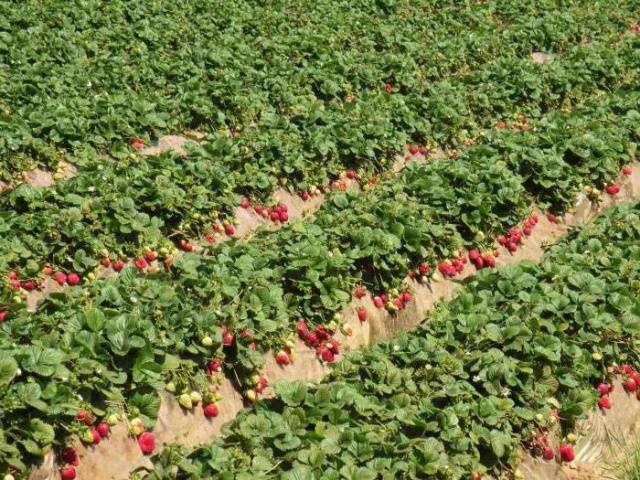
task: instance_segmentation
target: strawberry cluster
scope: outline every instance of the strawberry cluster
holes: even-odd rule
[[[335,328],[318,325],[311,331],[304,320],[300,320],[297,325],[297,331],[299,336],[309,348],[315,348],[316,354],[322,361],[329,363],[333,362],[340,351],[340,343],[334,338],[332,338],[335,333]]]

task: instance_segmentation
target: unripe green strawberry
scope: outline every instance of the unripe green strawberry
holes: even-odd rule
[[[118,415],[116,414],[112,414],[107,417],[107,423],[112,426],[116,425],[118,423],[119,419]]]
[[[573,433],[569,433],[567,436],[567,441],[570,443],[575,444],[577,440],[577,436]]]
[[[260,380],[260,376],[258,374],[254,374],[250,377],[250,381],[251,385],[256,385],[258,384]]]
[[[257,397],[255,391],[251,389],[247,389],[248,390],[245,390],[243,396],[244,394],[245,399],[250,402],[253,403],[257,400]]]
[[[89,444],[93,444],[94,442],[94,437],[92,431],[89,429],[85,429],[82,434],[81,436],[81,440],[85,443]]]
[[[210,336],[206,336],[202,338],[201,341],[202,346],[207,347],[211,347],[213,344],[213,340]]]
[[[165,388],[167,392],[173,393],[176,391],[176,387],[174,382],[170,382],[166,384]]]
[[[140,410],[139,408],[134,406],[134,407],[131,408],[130,411],[131,416],[136,417],[140,415]]]
[[[202,401],[202,397],[200,393],[196,391],[192,391],[189,396],[193,405],[197,404]]]
[[[183,408],[188,409],[192,409],[193,407],[192,401],[190,395],[185,393],[185,394],[180,395],[179,400],[178,398],[179,403]]]
[[[140,435],[141,434],[145,431],[145,427],[143,421],[139,418],[135,418],[130,421],[130,425],[129,429],[130,433],[136,436]]]

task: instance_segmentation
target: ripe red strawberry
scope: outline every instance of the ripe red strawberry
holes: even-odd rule
[[[600,383],[597,387],[598,391],[601,397],[602,396],[608,394],[610,390],[610,386],[608,384],[604,383]]]
[[[103,258],[101,261],[102,266],[106,268],[109,268],[107,267],[111,266],[111,260],[108,258]]]
[[[575,454],[573,446],[569,444],[562,444],[559,448],[560,458],[561,456],[562,461],[569,462],[573,461],[575,457]]]
[[[354,290],[354,296],[359,299],[364,297],[366,295],[366,291],[364,287],[360,286]]]
[[[628,364],[623,364],[621,367],[623,372],[629,375],[632,375],[634,372],[634,370],[632,366]]]
[[[67,277],[67,281],[68,285],[73,286],[79,285],[81,280],[79,275],[76,273],[69,273]]]
[[[602,396],[598,401],[598,406],[602,409],[610,409],[611,407],[611,401],[610,397],[606,396]]]
[[[483,258],[479,257],[472,260],[472,261],[475,267],[479,270],[484,268],[484,262]]]
[[[553,460],[555,456],[554,452],[552,448],[548,446],[543,449],[542,455],[545,460]]]
[[[142,270],[146,268],[147,267],[147,263],[145,259],[142,257],[140,257],[135,260],[135,265],[138,270]]]
[[[281,211],[279,214],[279,221],[282,222],[287,222],[289,218],[288,215],[289,214],[285,211]]]
[[[308,201],[310,198],[310,194],[307,192],[302,192],[301,195],[300,195],[303,201]]]
[[[74,480],[76,477],[76,470],[74,466],[66,466],[60,469],[60,476],[62,480]]]
[[[213,418],[217,417],[219,413],[217,405],[213,403],[208,403],[210,404],[203,404],[203,412],[205,417],[208,418]]]
[[[335,357],[334,353],[330,350],[324,347],[321,351],[321,356],[322,360],[328,363],[334,362],[335,358]]]
[[[155,261],[157,258],[157,253],[154,251],[149,251],[145,253],[144,257],[146,261],[150,263],[151,262]]]
[[[632,173],[632,167],[630,166],[624,166],[622,169],[623,174],[627,176],[630,176]]]
[[[338,341],[334,338],[330,340],[330,342],[328,347],[331,352],[335,354],[333,355],[338,355],[340,351],[340,345]]]
[[[468,256],[469,260],[473,262],[481,257],[480,253],[477,249],[473,249],[469,252]]]
[[[109,437],[110,433],[110,428],[108,423],[103,421],[98,424],[96,428],[97,431],[102,438],[106,438]]]
[[[547,212],[547,217],[548,221],[552,223],[556,223],[557,222],[557,218],[556,215],[550,212],[548,214]]]
[[[243,197],[240,202],[240,206],[243,208],[248,209],[250,206],[250,202],[248,198],[247,197]]]
[[[419,154],[419,147],[416,145],[410,145],[408,149],[411,155],[416,155],[418,152]]]
[[[515,243],[511,242],[508,242],[506,246],[507,250],[511,253],[515,253],[517,251],[517,247]]]
[[[77,451],[73,448],[68,448],[62,452],[62,459],[67,463],[75,465],[77,464],[79,459],[78,458]]]
[[[625,390],[629,392],[635,392],[637,388],[637,384],[634,378],[629,378],[625,381],[624,386]]]
[[[131,145],[134,150],[138,150],[142,149],[144,145],[143,141],[139,138],[135,138]]]
[[[235,227],[231,224],[227,224],[225,227],[225,233],[229,236],[230,236],[234,235],[235,231]]]
[[[616,184],[612,184],[606,187],[606,192],[610,195],[614,196],[618,194],[620,191],[620,186]]]
[[[3,322],[6,318],[8,314],[8,312],[6,311],[0,311],[0,322]]]
[[[179,248],[184,251],[187,252],[191,252],[193,249],[193,245],[189,242],[185,240],[180,240],[179,244]]]
[[[355,179],[356,177],[356,172],[353,170],[348,170],[346,174],[347,178],[351,179]]]
[[[320,340],[315,332],[310,332],[306,335],[305,339],[305,342],[310,346],[316,347],[320,344]]]
[[[54,274],[53,278],[59,285],[63,285],[66,283],[67,279],[67,277],[65,273],[62,272],[58,272]]]
[[[385,303],[381,296],[375,296],[373,299],[374,304],[376,308],[383,308]]]
[[[138,443],[141,449],[144,454],[148,454],[152,453],[155,448],[155,438],[153,433],[149,432],[143,432],[138,438]]]
[[[234,341],[234,336],[231,332],[227,331],[224,331],[222,335],[222,341],[223,345],[229,347],[233,345]]]
[[[531,236],[532,232],[532,231],[531,227],[527,226],[523,228],[523,232],[525,236]]]
[[[276,357],[276,361],[281,365],[289,365],[290,363],[290,358],[288,354],[283,350],[281,350],[277,352]]]
[[[495,258],[491,256],[487,256],[487,257],[485,260],[486,266],[490,268],[495,268],[496,264],[496,262]]]
[[[82,422],[89,426],[93,424],[93,418],[90,412],[85,411],[83,410],[79,410],[76,415],[76,419],[81,422]]]
[[[405,291],[401,295],[401,299],[403,303],[409,303],[412,299],[412,297],[410,293]]]
[[[430,265],[428,263],[424,262],[419,265],[418,269],[420,273],[420,274],[424,275],[428,273],[430,269]]]
[[[391,82],[387,82],[385,85],[385,91],[389,94],[391,94],[393,90],[393,84]]]
[[[119,259],[113,263],[113,270],[117,272],[119,272],[124,268],[125,264],[125,263],[123,260]]]
[[[276,207],[279,211],[283,211],[288,212],[288,205],[283,202],[279,202]]]
[[[366,321],[367,317],[367,313],[365,309],[363,308],[359,308],[357,312],[358,317],[361,322],[362,322]]]
[[[101,440],[101,436],[97,430],[95,429],[91,429],[91,434],[93,438],[93,444],[97,445],[98,444],[99,444]]]
[[[218,373],[222,371],[222,361],[218,359],[213,359],[209,362],[208,369],[209,371],[214,373]]]
[[[256,390],[258,393],[262,393],[266,387],[268,383],[267,379],[261,376],[260,375],[258,382],[257,387],[256,385]]]
[[[33,281],[31,280],[27,280],[23,282],[22,283],[22,288],[23,288],[28,291],[31,291],[35,289],[35,286]]]

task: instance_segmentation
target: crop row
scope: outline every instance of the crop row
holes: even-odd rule
[[[105,257],[115,260],[144,254],[146,249],[172,251],[179,242],[206,236],[214,238],[215,229],[231,219],[244,194],[251,197],[254,207],[267,202],[275,186],[269,180],[271,174],[294,179],[296,173],[286,169],[276,172],[263,169],[241,153],[249,148],[242,136],[235,138],[220,138],[192,151],[188,157],[180,158],[167,154],[121,162],[103,162],[86,166],[73,179],[60,183],[49,189],[34,189],[24,185],[0,197],[0,229],[4,234],[0,240],[0,272],[19,270],[21,280],[37,285],[39,275],[46,263],[61,271],[74,271],[83,275],[91,271]],[[461,136],[460,148],[473,143],[481,133],[496,126],[509,124],[509,130],[529,128],[529,123],[555,107],[568,109],[600,91],[622,88],[637,83],[637,50],[632,37],[626,36],[612,44],[605,38],[600,42],[572,47],[548,65],[539,66],[527,59],[507,57],[490,62],[475,73],[458,80],[447,80],[431,85],[431,95],[422,100],[455,107],[450,116],[455,122],[435,117],[439,109],[426,102],[422,107],[433,123],[432,137]],[[556,175],[562,180],[557,184],[566,191],[562,199],[567,201],[573,193],[571,179],[561,177],[572,171],[550,171],[549,176],[538,181],[541,192],[550,189]],[[379,171],[371,165],[362,165],[356,174],[362,182],[367,182]],[[530,172],[521,172],[526,176],[535,176],[538,169],[533,164]],[[347,165],[334,165],[336,174]],[[509,82],[499,82],[498,77],[510,78]],[[554,199],[540,195],[540,199],[546,202]],[[537,162],[551,163],[547,157]],[[233,232],[233,225],[227,224],[228,231]],[[580,151],[568,155],[582,155]],[[320,171],[312,166],[309,171]]]
[[[406,168],[396,180],[362,192],[339,192],[332,195],[311,223],[297,222],[275,233],[261,232],[247,242],[227,242],[209,247],[203,254],[185,253],[176,260],[172,269],[155,272],[128,267],[118,276],[49,296],[34,314],[13,306],[0,326],[0,358],[5,372],[0,402],[3,442],[0,451],[2,462],[19,466],[47,452],[52,441],[61,444],[70,432],[86,437],[86,427],[71,420],[80,411],[91,412],[91,416],[105,418],[125,411],[152,424],[159,404],[156,390],[169,387],[177,392],[206,391],[209,374],[223,370],[239,377],[239,382],[250,385],[264,362],[264,351],[278,348],[281,364],[290,360],[287,350],[298,332],[310,345],[317,346],[323,361],[333,361],[340,348],[330,340],[336,326],[328,322],[348,301],[357,284],[382,297],[388,294],[387,309],[401,308],[409,293],[399,283],[409,270],[419,272],[427,283],[435,267],[448,276],[451,267],[464,260],[458,252],[463,248],[487,247],[492,243],[485,235],[496,236],[519,224],[530,213],[531,197],[539,193],[564,205],[565,187],[574,192],[580,182],[600,187],[631,159],[636,136],[638,92],[624,90],[577,105],[571,112],[549,112],[516,133],[506,129],[489,132],[480,143],[460,151],[458,160],[440,159]],[[558,169],[570,183],[541,189],[536,179],[549,177]],[[523,228],[510,232],[504,241],[517,249],[518,238],[535,226],[530,219]],[[296,324],[305,318],[308,332]],[[571,146],[580,156],[565,155]]]
[[[386,158],[412,138],[416,143],[435,136],[439,123],[455,123],[462,112],[446,99],[455,93],[455,86],[441,88],[442,98],[434,97],[433,84],[459,74],[468,74],[490,59],[502,56],[527,57],[531,51],[559,52],[573,44],[630,29],[635,2],[605,0],[567,5],[561,0],[481,2],[472,6],[457,2],[435,5],[430,1],[408,2],[341,1],[255,2],[185,1],[179,5],[156,1],[142,5],[120,0],[103,4],[93,1],[78,5],[60,1],[24,5],[6,0],[0,3],[0,76],[0,155],[3,180],[12,172],[28,169],[34,161],[54,167],[57,160],[70,154],[74,164],[94,163],[97,153],[107,150],[112,157],[126,158],[133,139],[153,137],[161,131],[177,132],[195,127],[212,133],[231,129],[242,133],[241,165],[250,164],[261,174],[299,171],[325,164],[335,167],[336,158],[355,163]],[[215,156],[225,156],[225,145],[211,147]]]
[[[277,397],[260,403],[226,426],[224,439],[191,451],[177,446],[163,451],[157,459],[155,469],[146,479],[187,478],[248,479],[252,478],[359,479],[391,478],[478,479],[489,473],[496,477],[515,462],[522,442],[541,446],[548,431],[559,422],[565,434],[597,404],[596,382],[608,383],[611,365],[640,364],[636,344],[640,330],[640,204],[612,210],[565,241],[553,247],[541,265],[527,263],[474,276],[452,302],[440,306],[419,328],[366,350],[349,353],[334,366],[329,377],[317,385],[294,382],[276,384]],[[571,461],[574,451],[567,441],[555,454],[560,461]]]

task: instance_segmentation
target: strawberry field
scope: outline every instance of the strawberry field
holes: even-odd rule
[[[620,373],[626,390],[635,393],[638,362],[640,208],[637,203],[637,146],[640,139],[640,12],[636,1],[497,0],[481,2],[407,0],[307,1],[64,2],[0,1],[0,271],[0,471],[7,478],[70,478],[373,479],[410,478],[464,479],[517,478],[520,453],[564,464],[574,461],[574,425],[594,409],[611,410],[609,383]],[[212,427],[203,447],[189,440],[189,428],[172,425],[180,416]],[[108,474],[91,468],[124,444],[131,454]],[[188,136],[183,152],[150,150],[166,133]],[[31,172],[50,172],[55,182],[39,188],[27,181]],[[584,205],[604,214],[574,231]],[[439,288],[458,289],[426,314],[415,305],[436,304]],[[395,335],[365,349],[364,331],[372,338]],[[74,166],[70,179],[61,174],[66,164]]]

